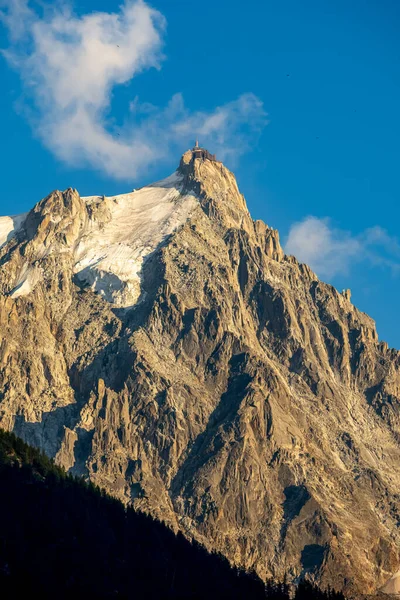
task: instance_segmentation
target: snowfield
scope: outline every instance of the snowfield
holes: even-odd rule
[[[13,238],[21,228],[24,221],[28,213],[23,213],[23,214],[12,216],[8,216],[0,217],[0,248],[8,241]]]
[[[144,260],[153,252],[177,229],[184,224],[198,204],[198,198],[194,195],[183,194],[183,177],[176,172],[167,178],[127,194],[104,198],[112,215],[103,222],[96,219],[88,219],[77,243],[72,250],[74,258],[74,273],[79,282],[88,285],[108,301],[120,307],[129,307],[134,305],[140,297],[141,289],[141,271]],[[27,264],[10,295],[16,297],[30,293],[40,278],[38,268]],[[22,215],[15,217],[0,217],[0,243],[5,243],[21,226],[26,215]],[[88,205],[97,203],[104,197],[91,196],[82,198]]]
[[[198,203],[198,199],[192,195],[181,194],[182,176],[175,173],[168,178],[130,193],[108,198],[111,202],[112,218],[103,228],[94,228],[83,235],[75,251],[75,271],[78,279],[90,285],[93,290],[101,294],[107,300],[123,307],[134,305],[140,294],[140,273],[143,262],[165,239],[186,221]],[[98,200],[98,197],[85,197],[84,200],[88,203]]]

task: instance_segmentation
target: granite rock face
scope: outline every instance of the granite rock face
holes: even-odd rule
[[[115,275],[110,260],[102,271],[93,260],[86,268],[97,269],[95,278],[79,276],[77,249],[109,227],[119,198],[82,199],[76,191],[54,192],[37,204],[17,230],[9,234],[0,251],[0,425],[43,449],[73,473],[83,474],[124,501],[154,515],[246,568],[255,568],[262,577],[283,577],[286,572],[292,581],[305,574],[323,584],[366,595],[382,587],[400,567],[400,354],[377,339],[374,322],[352,305],[349,296],[320,281],[310,269],[282,251],[277,232],[260,221],[253,222],[232,173],[217,161],[195,158],[190,151],[183,155],[168,201],[180,210],[180,218],[170,218],[164,234],[136,265],[139,285],[133,305],[115,302]],[[125,251],[131,241],[118,239]]]

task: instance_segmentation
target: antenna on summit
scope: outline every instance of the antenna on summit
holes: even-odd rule
[[[196,141],[195,145],[192,149],[192,155],[193,159],[199,159],[203,160],[207,159],[212,161],[216,161],[216,159],[215,155],[211,155],[206,149],[199,147],[199,143],[197,138]]]

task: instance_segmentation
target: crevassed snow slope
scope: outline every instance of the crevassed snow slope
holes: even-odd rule
[[[23,214],[12,216],[8,216],[0,217],[0,247],[4,245],[7,241],[13,237],[21,227],[28,213],[23,213]]]
[[[96,222],[90,222],[88,229],[83,233],[75,250],[75,271],[77,279],[90,285],[94,291],[101,294],[105,299],[121,307],[126,307],[134,305],[140,296],[140,274],[143,262],[171,233],[186,221],[198,203],[198,198],[193,195],[183,195],[182,190],[182,175],[175,173],[168,178],[130,193],[107,198],[111,212],[111,219],[101,227]],[[88,204],[98,200],[98,196],[83,198]]]

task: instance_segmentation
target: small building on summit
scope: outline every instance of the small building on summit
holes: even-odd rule
[[[206,149],[199,147],[198,140],[196,140],[195,148],[194,146],[192,149],[192,158],[194,159],[199,158],[203,160],[207,159],[211,161],[216,161],[216,157],[215,154],[210,154]]]

